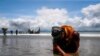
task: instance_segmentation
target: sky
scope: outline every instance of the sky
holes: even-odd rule
[[[22,30],[26,30],[30,28],[32,29],[35,28],[39,27],[43,30],[51,30],[51,27],[54,26],[70,25],[77,30],[90,31],[100,31],[100,0],[0,0],[0,28],[5,27],[6,27],[10,30],[14,30],[17,29]]]

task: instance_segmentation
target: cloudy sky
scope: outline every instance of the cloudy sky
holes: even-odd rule
[[[73,0],[75,1],[71,0],[0,0],[0,28],[5,27],[9,28],[9,30],[13,29],[13,30],[17,29],[22,30],[26,30],[30,28],[34,28],[41,27],[41,30],[50,30],[52,26],[53,26],[70,25],[74,27],[76,30],[93,31],[100,31],[100,0]]]

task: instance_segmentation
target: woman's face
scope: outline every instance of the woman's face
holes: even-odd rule
[[[62,28],[62,32],[61,36],[62,34],[61,38],[67,38],[68,33],[67,30],[67,29]]]

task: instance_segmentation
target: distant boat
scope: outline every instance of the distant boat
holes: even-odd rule
[[[40,26],[38,30],[33,33],[37,33],[35,34],[40,33]]]
[[[40,27],[33,30],[32,29],[28,29],[28,33],[33,34],[39,34],[40,32],[40,28]]]

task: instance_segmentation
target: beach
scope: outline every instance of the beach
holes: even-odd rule
[[[21,34],[17,35],[13,34],[14,35],[9,34],[6,36],[2,36],[4,35],[0,34],[0,56],[53,56],[53,50],[52,52],[53,47],[52,40],[53,39],[51,35],[52,34]],[[100,45],[99,41],[100,43],[100,38],[99,34],[93,34],[95,35],[91,34],[81,34],[80,41],[79,55],[82,56],[100,56],[99,51],[100,53]]]

